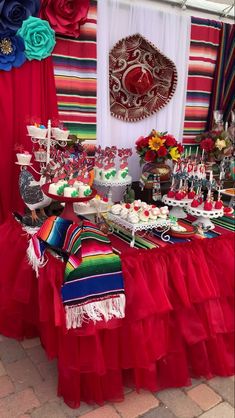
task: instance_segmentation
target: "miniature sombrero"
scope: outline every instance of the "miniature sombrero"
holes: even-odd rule
[[[175,91],[177,83],[177,71],[174,63],[157,49],[154,45],[144,38],[139,34],[135,34],[121,40],[114,46],[109,55],[109,74],[110,96],[110,106],[112,116],[126,121],[133,122],[146,118],[166,105],[172,97]]]

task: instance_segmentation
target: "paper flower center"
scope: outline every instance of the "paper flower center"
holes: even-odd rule
[[[12,53],[13,51],[12,43],[10,39],[8,38],[2,38],[4,39],[0,40],[0,50],[3,55],[8,55]]]

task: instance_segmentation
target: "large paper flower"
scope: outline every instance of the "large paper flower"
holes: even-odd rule
[[[0,32],[7,30],[11,30],[15,32],[21,27],[23,20],[27,19],[30,15],[37,15],[39,8],[40,4],[40,0],[0,0]]]
[[[16,36],[13,32],[6,31],[5,33],[0,33],[0,70],[10,71],[14,67],[20,67],[26,60],[24,42],[20,36]]]
[[[28,60],[36,59],[39,60],[46,58],[50,55],[55,45],[55,34],[53,29],[52,29],[47,21],[37,18],[31,16],[23,22],[21,29],[19,29],[17,33],[24,39],[25,47],[25,53]]]
[[[69,36],[72,36],[77,38],[80,34],[80,25],[84,24],[86,20],[87,15],[89,8],[89,0],[42,0],[41,10],[40,14],[43,19],[47,19],[50,23],[51,27],[58,33]]]

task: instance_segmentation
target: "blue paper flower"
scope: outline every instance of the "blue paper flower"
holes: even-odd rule
[[[27,19],[30,16],[34,16],[38,13],[40,5],[40,0],[0,0],[0,32],[4,31],[9,30],[16,32],[22,25],[23,20]]]
[[[24,42],[22,38],[9,31],[4,32],[0,34],[0,70],[9,71],[14,67],[20,67],[26,60]]]
[[[25,53],[28,60],[36,59],[39,60],[43,59],[51,55],[51,53],[55,45],[55,33],[47,21],[31,16],[23,22],[22,27],[18,30],[17,34],[21,36],[24,40],[25,46]]]

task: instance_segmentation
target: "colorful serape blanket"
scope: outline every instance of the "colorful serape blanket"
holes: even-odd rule
[[[235,68],[234,64],[235,48],[235,25],[230,24],[226,23],[222,23],[222,28],[220,32],[220,41],[214,79],[213,82],[213,88],[208,118],[208,124],[207,129],[209,130],[213,128],[213,112],[215,109],[219,109],[223,110],[223,120],[228,121],[230,116],[230,112],[234,109],[235,103],[234,87],[235,85]]]
[[[205,131],[207,126],[207,121],[211,96],[219,43],[220,41],[221,22],[202,18],[192,17],[191,20],[191,35],[189,57],[188,79],[187,88],[183,141],[184,144],[195,144],[194,137]]]
[[[95,0],[90,0],[90,5],[86,22],[81,28],[79,39],[61,36],[56,36],[56,45],[52,53],[54,68],[54,73],[56,89],[58,108],[60,120],[71,133],[76,135],[81,139],[94,141],[96,137],[96,64],[97,60],[96,41],[97,13],[97,4]]]
[[[64,255],[66,260],[64,282],[61,290],[62,298],[66,313],[66,324],[68,329],[72,328],[81,327],[84,321],[93,320],[94,322],[102,320],[108,321],[112,318],[123,318],[125,310],[125,299],[123,279],[120,259],[118,255],[114,254],[108,237],[104,234],[90,221],[84,220],[80,224],[58,217],[53,216],[48,218],[38,232],[34,235],[33,240],[34,253],[32,256],[32,244],[28,253],[30,260],[36,255],[38,259],[42,258],[45,251],[48,247]]]

